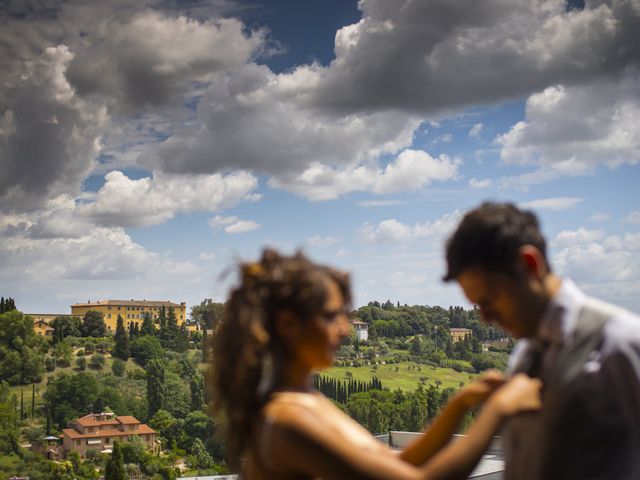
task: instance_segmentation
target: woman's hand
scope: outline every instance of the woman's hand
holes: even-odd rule
[[[466,409],[472,408],[482,402],[490,395],[500,387],[504,385],[506,381],[506,377],[500,372],[496,370],[488,370],[474,381],[463,387],[457,394],[457,399],[462,407]]]
[[[542,382],[538,379],[533,379],[524,374],[520,373],[515,375],[499,389],[495,393],[491,400],[495,402],[501,415],[507,417],[522,412],[539,410],[541,407],[541,394]]]

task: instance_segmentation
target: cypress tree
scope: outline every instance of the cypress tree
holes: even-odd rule
[[[143,321],[140,330],[140,336],[147,335],[155,335],[156,331],[151,315],[148,311],[143,314]]]
[[[147,388],[148,410],[148,418],[152,418],[159,409],[164,409],[166,404],[165,391],[165,370],[163,362],[159,359],[154,358],[147,364]]]
[[[105,480],[127,480],[127,476],[125,470],[122,452],[120,446],[120,442],[116,441],[115,440],[111,456],[107,461],[105,468]]]
[[[118,315],[116,331],[114,336],[115,344],[112,354],[113,357],[121,359],[125,361],[129,358],[130,355],[129,338],[128,334],[124,326],[124,322],[122,316]]]

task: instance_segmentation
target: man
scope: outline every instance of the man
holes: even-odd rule
[[[505,428],[503,443],[506,461],[505,480],[545,479],[640,479],[640,318],[629,312],[586,296],[572,282],[553,273],[547,259],[546,244],[535,215],[510,204],[486,203],[467,213],[447,243],[446,254],[448,269],[444,281],[457,280],[469,300],[478,307],[483,318],[504,328],[519,340],[509,361],[511,373],[524,372],[543,379],[543,408],[539,413],[516,416]]]

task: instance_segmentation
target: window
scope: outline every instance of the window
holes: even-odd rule
[[[105,442],[105,444],[109,444],[110,442],[110,438],[108,437],[106,437]]]

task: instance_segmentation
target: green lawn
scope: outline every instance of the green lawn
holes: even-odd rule
[[[378,365],[374,372],[373,366],[352,367],[333,367],[319,373],[326,376],[343,380],[347,379],[346,371],[351,372],[353,380],[370,381],[373,375],[381,381],[384,388],[414,391],[421,383],[421,377],[426,377],[425,385],[435,385],[436,379],[441,381],[441,388],[451,387],[458,389],[461,383],[467,383],[476,376],[472,374],[458,372],[449,368],[433,367],[425,365],[418,365],[413,362],[403,362],[398,364]]]

